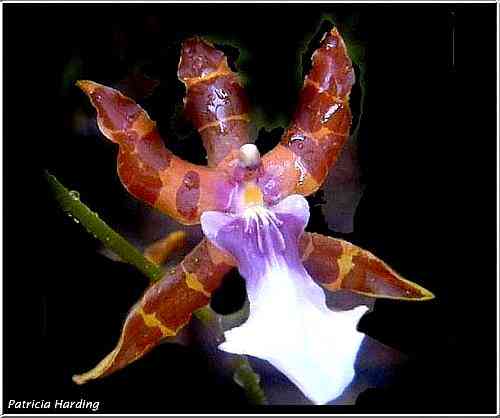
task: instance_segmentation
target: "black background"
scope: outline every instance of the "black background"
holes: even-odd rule
[[[101,399],[101,412],[151,413],[194,412],[295,412],[494,413],[496,397],[496,355],[495,192],[496,137],[495,132],[496,81],[496,5],[258,5],[8,5],[4,7],[4,391],[4,403],[11,399]],[[78,76],[105,83],[122,78],[134,63],[145,62],[148,74],[162,81],[159,89],[143,104],[164,133],[171,134],[170,118],[184,91],[175,74],[179,41],[189,34],[215,33],[240,40],[252,55],[247,68],[251,81],[251,99],[271,115],[292,112],[297,92],[292,75],[297,46],[324,11],[334,14],[366,48],[368,95],[360,139],[361,162],[367,187],[355,218],[355,233],[345,238],[376,253],[399,272],[432,290],[438,298],[426,303],[377,302],[376,311],[363,317],[359,328],[369,335],[411,356],[408,364],[388,388],[368,390],[359,397],[356,407],[281,407],[251,408],[236,385],[218,374],[204,352],[194,347],[163,345],[122,372],[79,388],[71,382],[71,375],[89,368],[115,345],[124,316],[146,286],[141,274],[96,254],[95,240],[59,211],[44,183],[43,169],[48,168],[66,185],[80,191],[83,200],[113,224],[125,223],[133,216],[129,201],[115,174],[114,147],[100,138],[77,135],[70,122],[77,106],[92,114],[86,98],[75,88],[62,87],[63,69],[75,55],[82,61]],[[202,146],[177,144],[171,135],[175,151],[196,161]],[[314,219],[308,229],[327,232],[321,219]],[[452,25],[455,29],[454,67],[452,53]]]

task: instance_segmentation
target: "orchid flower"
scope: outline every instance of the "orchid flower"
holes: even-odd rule
[[[354,377],[354,362],[363,337],[355,328],[368,307],[361,306],[345,311],[333,311],[326,306],[324,291],[345,289],[373,297],[424,300],[434,297],[429,291],[404,279],[374,255],[348,242],[304,231],[309,219],[309,207],[304,197],[319,189],[349,136],[351,121],[349,94],[354,81],[354,71],[343,40],[335,28],[326,34],[312,58],[312,66],[300,94],[298,107],[279,144],[263,157],[249,139],[248,103],[238,77],[229,67],[223,53],[199,38],[188,39],[182,46],[178,75],[186,87],[185,112],[200,134],[207,152],[208,166],[199,166],[182,160],[166,148],[154,123],[140,106],[116,90],[91,81],[81,81],[77,84],[89,97],[97,112],[97,123],[102,133],[119,146],[118,173],[129,193],[184,224],[201,224],[205,237],[174,269],[167,271],[162,279],[149,287],[127,316],[117,347],[90,371],[72,378],[80,384],[112,373],[141,357],[165,338],[173,336],[189,322],[193,311],[208,304],[212,293],[220,284],[225,274],[235,266],[245,279],[251,312],[245,324],[225,332],[225,341],[219,347],[226,352],[247,354],[266,360],[283,373],[314,403],[323,404],[339,396]]]

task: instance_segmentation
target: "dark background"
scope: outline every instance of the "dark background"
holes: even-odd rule
[[[200,412],[302,412],[494,413],[496,398],[496,222],[495,218],[496,112],[496,5],[304,5],[9,5],[4,6],[4,392],[4,409],[9,399],[85,399],[101,401],[101,412],[147,413]],[[162,345],[140,361],[104,380],[79,387],[71,383],[71,375],[88,369],[115,345],[124,316],[146,287],[145,279],[131,268],[98,255],[96,241],[57,209],[44,183],[43,170],[50,169],[66,186],[79,190],[84,201],[113,225],[128,223],[136,209],[120,185],[115,173],[114,147],[99,136],[78,133],[72,121],[77,110],[93,115],[85,97],[71,83],[79,77],[107,83],[121,79],[137,62],[148,75],[162,81],[156,92],[142,103],[172,142],[171,148],[194,161],[200,159],[201,145],[175,140],[176,123],[170,120],[182,98],[183,87],[175,76],[180,41],[187,35],[213,33],[239,40],[251,54],[245,70],[251,79],[251,99],[269,115],[291,114],[298,91],[294,76],[298,44],[326,11],[337,18],[340,29],[348,31],[367,49],[367,103],[359,141],[364,182],[367,186],[355,218],[355,233],[344,237],[376,253],[398,271],[435,292],[436,299],[427,303],[377,302],[376,311],[363,317],[360,330],[409,356],[409,361],[389,387],[365,391],[355,407],[282,407],[250,408],[238,387],[218,373],[206,353],[194,346]],[[328,233],[321,218],[314,218],[309,229]],[[454,66],[452,54],[452,27],[455,31]],[[269,141],[278,141],[279,131],[269,134]]]

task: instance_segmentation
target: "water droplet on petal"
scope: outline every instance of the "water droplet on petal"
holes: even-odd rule
[[[326,44],[326,49],[336,48],[338,44],[337,41],[337,39],[333,38],[331,39],[329,39]]]
[[[69,192],[69,195],[73,198],[71,199],[78,200],[80,199],[80,195],[78,191],[73,190]]]
[[[94,92],[90,94],[91,98],[95,101],[99,103],[101,103],[103,100],[103,96],[101,94]]]
[[[330,119],[337,111],[340,107],[341,106],[337,103],[335,103],[328,109],[322,117],[321,119],[321,123],[327,123]]]
[[[299,135],[293,135],[289,140],[289,146],[296,146],[299,150],[303,149],[304,146],[303,142],[305,139],[303,136]]]
[[[303,164],[301,160],[297,159],[294,164],[296,169],[299,173],[298,187],[299,186],[303,186],[307,174],[307,170]]]

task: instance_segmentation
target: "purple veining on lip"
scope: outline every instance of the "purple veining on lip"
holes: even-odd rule
[[[252,279],[258,280],[264,273],[269,264],[273,259],[285,264],[291,269],[303,274],[305,270],[300,260],[298,249],[298,240],[309,220],[309,210],[307,202],[303,197],[291,196],[270,209],[257,207],[251,208],[239,215],[231,215],[215,212],[205,212],[202,216],[202,227],[205,234],[215,245],[233,255],[237,260],[241,275],[247,279],[247,286],[253,286]],[[262,216],[250,216],[255,212]]]
[[[327,308],[323,291],[311,278],[301,263],[298,250],[298,240],[309,219],[309,209],[306,201],[302,196],[294,195],[283,200],[275,207],[253,206],[239,213],[230,215],[218,212],[205,212],[201,218],[202,227],[205,234],[216,246],[232,254],[238,262],[239,271],[246,280],[248,297],[250,302],[250,316],[244,324],[225,332],[226,342],[220,345],[221,349],[228,352],[252,355],[267,360],[288,377],[312,401],[319,404],[325,403],[339,396],[354,376],[354,362],[364,334],[356,331],[357,322],[366,311],[367,307],[358,307],[349,311],[333,312]]]

